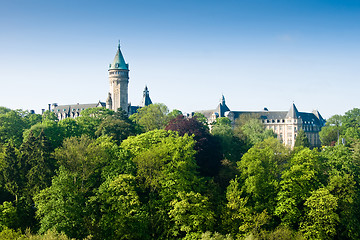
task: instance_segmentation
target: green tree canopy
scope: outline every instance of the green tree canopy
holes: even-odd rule
[[[93,108],[90,108],[86,109],[81,112],[81,116],[76,118],[77,123],[78,123],[81,128],[81,133],[85,134],[93,138],[96,138],[95,133],[96,131],[99,127],[102,121],[108,117],[114,115],[114,111],[107,109],[103,107],[97,107]]]
[[[136,192],[137,187],[136,180],[134,176],[126,174],[121,174],[112,180],[108,179],[102,184],[97,192],[96,199],[100,207],[101,216],[99,222],[99,226],[101,230],[99,238],[112,240],[113,239],[149,239],[150,235],[146,235],[148,227],[147,215],[142,206],[137,191]]]
[[[243,181],[242,190],[244,196],[249,196],[249,203],[251,207],[253,207],[256,212],[260,213],[266,209],[269,213],[273,212],[276,204],[275,201],[277,193],[279,189],[279,177],[286,161],[288,160],[289,153],[289,149],[279,142],[277,139],[269,138],[257,144],[244,154],[240,162],[238,162],[238,167],[241,174],[241,180]]]
[[[306,147],[310,147],[310,144],[305,132],[304,131],[303,129],[300,129],[297,134],[295,141],[294,147],[301,147],[299,146]]]
[[[172,234],[176,237],[180,237],[191,236],[192,233],[196,233],[200,234],[208,230],[212,229],[215,223],[215,215],[210,206],[209,199],[199,193],[195,193],[191,191],[190,193],[183,192],[179,192],[174,200],[170,202],[171,208],[169,215],[171,220],[174,224],[172,230]]]
[[[20,146],[23,140],[23,131],[29,127],[28,122],[24,119],[23,112],[21,111],[13,111],[15,110],[7,111],[3,110],[4,113],[0,114],[0,143],[5,144],[3,143],[13,142],[17,147]]]
[[[161,130],[154,130],[134,137],[130,137],[122,142],[120,147],[129,154],[129,156],[135,164],[136,168],[136,178],[140,188],[141,201],[145,203],[149,215],[150,233],[155,238],[169,239],[172,235],[171,231],[172,225],[169,218],[170,207],[169,203],[176,198],[178,192],[190,192],[192,191],[196,193],[204,190],[204,184],[198,176],[195,158],[194,141],[189,135],[180,136],[177,132]]]
[[[78,176],[80,177],[79,181],[81,181],[85,184],[87,183],[88,185],[82,187],[88,187],[92,188],[96,186],[100,185],[101,170],[110,162],[110,159],[114,157],[114,150],[116,151],[115,143],[113,143],[110,139],[106,137],[102,137],[95,140],[90,138],[86,135],[82,135],[81,137],[72,137],[65,140],[62,147],[55,150],[54,156],[60,166],[62,166],[68,171],[74,174],[74,176]]]
[[[43,131],[36,137],[31,132],[28,137],[21,146],[19,154],[20,173],[24,179],[25,186],[24,184],[25,189],[23,189],[25,195],[31,198],[42,189],[43,189],[51,185],[51,179],[54,174],[55,169],[56,165],[55,161],[51,155],[52,151],[50,144],[47,139]]]
[[[142,127],[146,132],[149,131],[157,129],[163,129],[166,125],[168,121],[168,119],[167,115],[169,111],[167,107],[163,104],[157,103],[156,104],[152,104],[139,109],[138,108],[138,112],[130,116],[130,119],[134,121]]]
[[[104,119],[100,124],[95,134],[97,136],[105,135],[109,136],[119,144],[125,139],[130,136],[136,135],[137,134],[137,130],[135,125],[132,121],[128,120],[124,120],[119,118],[114,115],[113,116],[109,116]]]
[[[39,137],[42,132],[46,137],[50,144],[51,150],[53,150],[61,145],[64,139],[64,133],[58,122],[52,121],[43,121],[43,122],[35,124],[28,129],[24,131],[23,135],[24,137],[24,142],[28,141],[31,135],[35,137]]]
[[[311,239],[321,239],[328,240],[333,239],[336,234],[336,226],[339,221],[339,217],[336,212],[338,205],[337,198],[332,195],[326,188],[319,188],[311,193],[310,197],[309,197],[304,204],[306,208],[305,209],[306,216],[305,221],[302,222],[300,228],[306,238]]]
[[[280,190],[277,197],[278,202],[276,207],[275,214],[281,218],[282,225],[295,229],[297,229],[300,223],[300,220],[303,215],[303,209],[305,201],[311,194],[311,192],[324,185],[321,173],[322,173],[323,169],[321,162],[321,158],[319,154],[315,149],[312,150],[305,148],[294,154],[294,155],[291,159],[290,164],[290,168],[282,172],[282,179],[280,183]]]
[[[259,119],[251,119],[248,121],[243,125],[237,131],[241,138],[249,139],[248,140],[251,145],[255,145],[257,143],[261,142],[266,139],[271,137],[276,138],[276,134],[271,130],[269,129],[265,129],[265,127],[261,122]],[[244,135],[244,137],[243,137],[240,135]]]
[[[72,173],[66,170],[62,167],[60,167],[57,176],[53,178],[51,186],[43,190],[34,197],[35,205],[37,210],[36,214],[40,220],[40,226],[39,233],[45,233],[50,229],[54,229],[58,232],[63,232],[68,236],[72,238],[82,239],[89,235],[89,225],[88,210],[86,206],[87,198],[86,192],[83,187],[81,181],[73,181],[81,176],[76,173]]]

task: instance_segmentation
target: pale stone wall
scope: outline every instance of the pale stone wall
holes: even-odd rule
[[[112,102],[112,110],[116,111],[118,108],[122,108],[123,110],[127,112],[128,110],[128,85],[129,79],[128,74],[128,70],[109,70],[110,94],[111,92]]]
[[[283,142],[287,146],[293,148],[295,143],[298,132],[301,129],[303,129],[308,138],[309,142],[311,146],[321,146],[321,143],[319,135],[320,128],[317,126],[309,126],[305,125],[301,119],[287,118],[289,119],[267,119],[262,121],[266,128],[273,130],[279,140]]]

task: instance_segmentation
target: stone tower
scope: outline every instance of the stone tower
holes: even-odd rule
[[[109,72],[110,92],[106,102],[106,107],[112,110],[116,111],[120,108],[128,113],[128,95],[129,69],[129,65],[125,62],[124,58],[120,49],[120,43],[119,43],[117,52],[113,61],[113,63],[109,65]]]

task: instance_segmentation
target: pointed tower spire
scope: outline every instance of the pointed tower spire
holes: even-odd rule
[[[220,100],[220,102],[217,108],[216,109],[216,110],[218,113],[220,117],[224,117],[225,116],[225,112],[230,111],[230,110],[226,104],[225,102],[225,98],[223,94],[222,95],[222,96]]]
[[[119,70],[129,70],[129,66],[128,65],[125,61],[125,60],[120,49],[120,40],[119,40],[117,52],[114,59],[112,64],[110,64],[109,69],[110,70],[114,69]]]
[[[145,88],[143,92],[143,96],[140,106],[143,107],[147,106],[151,104],[152,104],[152,102],[150,98],[148,89],[146,85],[145,84]]]
[[[226,105],[225,102],[225,98],[223,94],[222,93],[221,103],[222,105]]]
[[[286,118],[298,118],[300,115],[294,103],[293,103],[291,107],[286,116]]]

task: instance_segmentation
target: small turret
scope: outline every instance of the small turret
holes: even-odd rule
[[[143,96],[140,106],[143,107],[147,106],[151,104],[152,104],[152,102],[150,98],[149,93],[147,86],[145,86],[145,88],[143,92]]]
[[[111,94],[109,91],[108,96],[108,97],[106,101],[106,108],[108,109],[112,109],[112,101]]]
[[[218,111],[219,117],[223,117],[225,116],[225,112],[231,111],[230,110],[226,104],[225,102],[225,98],[223,94],[222,97],[218,106],[216,109],[217,113]]]

